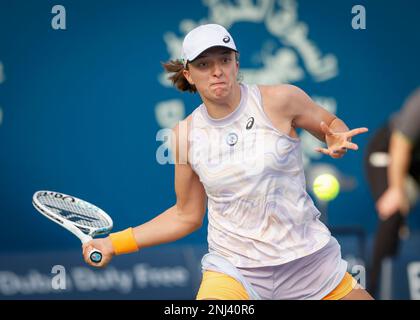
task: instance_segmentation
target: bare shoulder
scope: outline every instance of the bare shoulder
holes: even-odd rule
[[[284,100],[290,99],[292,97],[303,93],[303,90],[298,87],[294,85],[288,84],[279,84],[277,85],[260,85],[258,86],[260,90],[262,95],[266,97],[267,99]]]
[[[278,85],[260,85],[258,86],[260,90],[263,99],[267,103],[271,103],[273,102],[277,104],[282,103],[286,104],[294,97],[304,94],[303,90],[298,87],[294,85],[288,84],[280,84]]]
[[[189,130],[191,126],[192,114],[191,114],[184,119],[180,121],[174,126],[172,130],[173,132],[171,144],[171,148],[175,151],[176,163],[185,164],[188,162],[188,156],[189,144],[188,140]]]
[[[185,118],[177,123],[172,129],[176,135],[177,135],[185,129],[186,129],[190,128],[192,119],[192,113]]]
[[[264,108],[268,111],[287,113],[291,111],[289,107],[292,101],[304,93],[299,87],[293,85],[287,84],[281,84],[277,85],[258,85],[261,93]]]

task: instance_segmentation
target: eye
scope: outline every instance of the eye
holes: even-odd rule
[[[231,60],[231,58],[229,57],[225,57],[224,59],[223,57],[223,62],[226,63],[230,62]]]

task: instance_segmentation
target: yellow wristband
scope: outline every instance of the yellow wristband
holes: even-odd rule
[[[113,233],[110,234],[109,237],[113,246],[116,255],[131,253],[139,250],[138,246],[135,239],[133,232],[133,228],[129,228],[127,229],[119,232]]]

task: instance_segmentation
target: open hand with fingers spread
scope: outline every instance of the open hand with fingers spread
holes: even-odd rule
[[[368,132],[368,128],[358,128],[351,130],[343,132],[333,132],[324,121],[320,125],[322,130],[325,134],[325,141],[327,145],[327,148],[315,148],[316,151],[332,157],[333,158],[340,158],[344,156],[348,149],[354,150],[358,150],[358,145],[351,142],[351,138],[359,134],[363,133]]]

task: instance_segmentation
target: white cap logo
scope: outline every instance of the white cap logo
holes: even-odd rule
[[[223,42],[226,43],[230,42],[230,37],[229,36],[225,36],[223,39]]]

